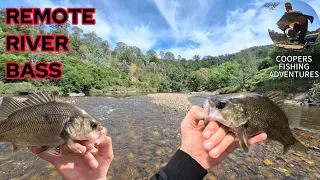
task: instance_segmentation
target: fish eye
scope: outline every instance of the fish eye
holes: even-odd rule
[[[221,109],[223,109],[225,107],[226,103],[226,102],[221,101],[217,101],[216,104],[216,108]]]
[[[98,125],[96,122],[91,122],[90,124],[92,129],[96,129]]]

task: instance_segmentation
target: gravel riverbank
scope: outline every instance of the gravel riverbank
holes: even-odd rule
[[[151,98],[151,102],[159,105],[174,111],[185,112],[189,110],[192,105],[191,104],[187,99],[189,96],[189,94],[184,93],[159,93],[155,94],[150,94],[147,96]]]
[[[147,96],[151,98],[151,102],[159,105],[168,109],[180,112],[186,112],[191,108],[192,104],[188,101],[188,97],[196,95],[206,94],[207,95],[213,95],[218,94],[215,92],[193,92],[189,93],[164,93],[148,94]]]

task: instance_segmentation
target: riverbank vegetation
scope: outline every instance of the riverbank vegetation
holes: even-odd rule
[[[177,92],[188,91],[214,91],[219,89],[221,93],[230,93],[240,91],[253,91],[280,90],[284,92],[305,92],[312,88],[315,79],[302,78],[270,78],[269,73],[277,69],[277,64],[275,60],[277,55],[313,55],[313,61],[309,68],[319,71],[320,59],[320,45],[319,40],[310,48],[303,52],[290,53],[272,45],[266,46],[252,47],[236,53],[217,56],[209,56],[201,57],[197,54],[191,59],[182,58],[180,55],[162,51],[158,52],[151,49],[145,52],[135,46],[129,46],[122,42],[118,42],[115,48],[111,49],[108,42],[99,37],[93,32],[85,32],[78,27],[73,27],[69,24],[61,26],[53,25],[49,27],[41,26],[6,26],[4,22],[4,11],[0,10],[0,93],[22,94],[45,90],[68,92],[83,92],[87,94],[91,92],[130,91],[150,91],[169,92],[173,91]],[[30,34],[34,37],[37,34],[46,34],[44,33],[61,34],[65,34],[69,36],[70,40],[70,53],[44,53],[40,52],[32,53],[28,52],[20,53],[6,53],[4,50],[4,38],[6,34]],[[4,77],[4,63],[9,61],[14,61],[22,63],[28,61],[34,63],[43,61],[47,62],[56,61],[62,62],[63,66],[63,77],[58,80],[49,80],[37,81],[26,79],[22,81],[18,80],[6,80]]]

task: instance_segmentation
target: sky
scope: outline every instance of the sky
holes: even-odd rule
[[[85,31],[95,31],[97,35],[108,41],[113,49],[117,42],[123,42],[129,45],[138,47],[145,52],[150,49],[158,51],[173,52],[176,56],[180,55],[185,58],[191,58],[195,55],[205,56],[209,55],[213,56],[234,53],[246,48],[254,46],[267,45],[273,43],[268,34],[268,28],[274,26],[275,17],[281,17],[283,8],[279,6],[274,14],[267,9],[261,7],[265,2],[269,2],[274,0],[16,0],[14,1],[0,1],[0,7],[4,8],[9,7],[38,7],[42,8],[49,7],[53,8],[58,7],[70,8],[71,7],[92,7],[96,8],[96,13],[94,16],[96,20],[96,26],[88,26],[78,25]],[[308,12],[315,17],[315,21],[312,27],[320,27],[319,23],[319,19],[316,14],[320,13],[320,0],[305,0],[314,10],[314,11],[303,3],[292,0],[294,9]]]

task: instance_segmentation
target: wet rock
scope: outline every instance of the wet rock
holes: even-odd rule
[[[275,168],[272,168],[280,172],[285,176],[290,176],[290,174],[289,170],[288,170],[284,168],[279,167]]]
[[[128,159],[133,159],[134,158],[134,154],[130,152],[127,156]]]
[[[316,179],[320,179],[320,173],[314,173],[312,174]]]
[[[68,93],[68,96],[71,97],[83,97],[86,95],[83,93]]]
[[[272,165],[273,163],[273,162],[267,159],[266,159],[262,162],[266,165]]]
[[[301,102],[307,98],[308,98],[308,94],[306,93],[299,93],[301,94],[297,94],[293,99],[293,100]]]
[[[205,180],[217,180],[217,178],[212,174],[208,174],[205,178]]]

